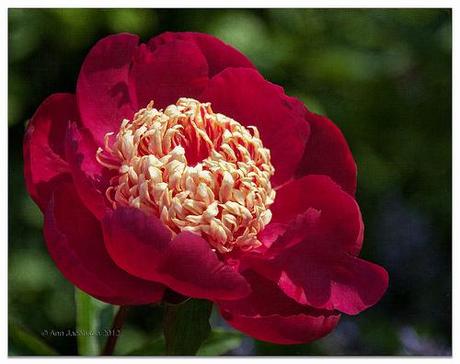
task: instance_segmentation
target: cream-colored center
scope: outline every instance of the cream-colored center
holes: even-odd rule
[[[97,160],[108,169],[117,169],[118,173],[112,180],[105,194],[115,209],[120,206],[132,206],[158,217],[175,234],[186,230],[200,235],[206,239],[212,247],[221,253],[231,252],[235,247],[246,251],[261,245],[257,235],[271,220],[270,205],[274,202],[275,192],[270,185],[270,178],[275,172],[270,160],[270,151],[263,146],[258,130],[254,127],[246,128],[236,121],[224,115],[213,112],[209,103],[201,103],[193,99],[180,98],[175,105],[169,105],[164,111],[153,108],[153,102],[136,113],[132,121],[124,119],[117,135],[109,132],[105,138],[105,146],[97,151]]]

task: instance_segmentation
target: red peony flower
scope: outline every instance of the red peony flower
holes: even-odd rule
[[[354,196],[356,185],[356,167],[347,143],[338,128],[330,120],[309,111],[296,99],[285,95],[282,88],[265,80],[245,56],[212,36],[196,33],[165,33],[139,46],[137,36],[126,34],[113,35],[99,41],[86,57],[79,75],[75,94],[53,94],[43,102],[28,125],[24,143],[25,177],[28,191],[45,215],[44,236],[51,256],[65,277],[88,294],[113,304],[146,304],[160,301],[166,288],[187,296],[212,300],[218,305],[223,316],[232,326],[258,339],[283,344],[310,342],[323,336],[336,327],[341,313],[353,315],[377,303],[388,286],[388,275],[382,267],[358,258],[363,239],[363,221]]]

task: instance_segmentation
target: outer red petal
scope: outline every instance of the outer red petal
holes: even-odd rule
[[[108,206],[108,202],[105,196],[105,192],[109,186],[109,181],[112,176],[112,172],[96,161],[96,152],[98,147],[89,130],[85,128],[78,129],[75,124],[71,124],[68,128],[66,138],[66,156],[76,189],[83,203],[98,219],[102,219]]]
[[[124,118],[132,119],[135,104],[131,99],[131,93],[129,87],[128,78],[131,60],[136,50],[138,42],[138,36],[124,33],[109,36],[101,40],[91,49],[84,62],[80,71],[77,84],[77,99],[83,125],[90,130],[96,141],[102,145],[104,136],[107,132],[119,129],[121,123]]]
[[[52,192],[56,185],[65,180],[70,180],[68,165],[64,156],[64,149],[65,131],[69,121],[79,122],[79,118],[74,95],[62,93],[49,96],[40,106],[32,118],[27,126],[23,145],[24,161],[24,172],[27,189],[32,198],[43,212],[45,210]]]
[[[145,304],[159,301],[162,297],[164,289],[160,284],[140,279],[130,275],[114,264],[105,250],[101,228],[99,223],[81,203],[73,186],[69,183],[63,183],[56,187],[49,205],[45,214],[44,232],[45,238],[50,255],[63,275],[79,288],[89,294],[112,304]]]
[[[246,271],[244,275],[251,285],[252,293],[247,297],[236,301],[218,302],[223,317],[235,328],[257,339],[280,344],[291,344],[306,343],[323,337],[336,327],[340,317],[338,313],[333,311],[317,310],[310,307],[303,306],[288,297],[273,283],[252,271]]]
[[[302,176],[310,174],[321,175],[326,175],[330,177],[346,191],[354,196],[356,190],[357,176],[357,168],[351,152],[347,143],[339,128],[327,118],[310,112],[307,113],[307,119],[310,125],[311,133],[301,162],[297,171],[297,176]]]
[[[302,156],[309,133],[308,124],[300,113],[298,107],[293,103],[293,99],[285,95],[280,87],[266,81],[257,71],[246,68],[228,68],[209,80],[208,87],[200,98],[200,101],[210,101],[215,111],[231,117],[247,126],[256,126],[261,134],[261,138],[265,146],[270,149],[275,172],[271,181],[275,187],[289,180],[293,175]]]
[[[103,229],[107,248],[114,261],[126,271],[141,278],[162,282],[174,290],[184,295],[201,298],[212,299],[233,299],[242,297],[249,293],[249,286],[243,277],[229,266],[220,261],[207,242],[201,236],[186,232],[179,233],[171,242],[171,233],[162,223],[159,219],[147,215],[135,208],[118,208],[103,219]]]
[[[361,245],[363,227],[358,207],[353,198],[326,176],[308,176],[294,181],[280,189],[276,201],[282,205],[273,213],[277,220],[286,223],[286,231],[271,246],[265,254],[266,260],[257,258],[245,262],[255,269],[277,283],[284,293],[300,303],[321,309],[338,310],[348,314],[355,314],[375,304],[383,295],[388,285],[388,274],[383,268],[355,257]],[[291,209],[291,219],[288,223],[284,214],[288,214]],[[292,219],[294,213],[299,215]],[[306,211],[302,212],[302,206]]]
[[[132,67],[130,75],[130,80],[136,93],[138,108],[145,107],[152,99],[156,108],[164,108],[171,104],[175,104],[179,97],[186,97],[197,98],[205,88],[208,82],[208,66],[205,58],[200,50],[193,42],[189,42],[178,40],[173,41],[160,45],[153,51],[145,45],[141,45],[138,49]]]
[[[293,220],[297,215],[305,213],[308,209],[314,209],[320,211],[321,215],[320,223],[323,228],[324,233],[328,234],[322,238],[331,237],[326,241],[320,242],[325,249],[346,251],[354,255],[358,255],[362,246],[364,227],[359,207],[354,198],[345,192],[327,176],[321,176],[309,175],[293,181],[285,185],[277,191],[275,202],[271,207],[272,215],[273,213],[272,223],[280,223],[287,224]]]
[[[335,309],[348,314],[354,315],[372,306],[380,300],[388,286],[388,274],[384,268],[370,262],[344,254],[340,256],[334,255],[322,255],[312,259],[306,256],[305,252],[298,249],[293,249],[277,259],[275,265],[280,265],[282,272],[277,283],[283,292],[300,303],[326,309]],[[293,258],[299,255],[307,257],[302,261]],[[305,246],[312,241],[304,241]]]
[[[166,32],[158,36],[152,38],[147,44],[153,50],[162,45],[175,40],[179,40],[191,42],[198,46],[202,53],[205,57],[209,68],[209,77],[212,77],[218,73],[229,67],[240,67],[255,68],[249,59],[239,51],[215,37],[204,33],[186,32]]]

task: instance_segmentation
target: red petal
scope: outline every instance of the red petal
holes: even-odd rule
[[[340,317],[338,313],[333,311],[317,310],[299,304],[285,295],[276,285],[252,271],[246,271],[244,275],[251,285],[252,292],[248,297],[235,301],[218,302],[223,317],[235,328],[257,339],[280,344],[294,344],[311,342],[324,336],[336,327]]]
[[[354,196],[356,189],[357,169],[352,154],[346,141],[343,135],[337,126],[325,117],[309,112],[307,116],[311,131],[310,137],[305,149],[304,155],[297,171],[297,176],[302,176],[310,174],[322,175],[326,175],[330,177],[346,191]]]
[[[107,132],[118,130],[124,118],[132,119],[135,104],[131,99],[132,92],[130,92],[128,80],[129,70],[131,61],[137,47],[138,36],[125,33],[106,37],[101,40],[91,49],[82,66],[77,83],[77,97],[83,125],[89,129],[98,143],[102,145],[104,136]]]
[[[259,250],[266,250],[263,248],[270,248],[273,243],[281,236],[285,233],[287,226],[287,225],[282,223],[272,222],[261,231],[258,235],[259,240],[263,243],[263,247],[259,248]]]
[[[132,274],[142,278],[161,282],[183,295],[209,299],[232,299],[239,298],[249,293],[247,284],[243,277],[228,266],[221,262],[205,240],[199,236],[188,232],[182,232],[171,241],[171,233],[157,217],[148,216],[138,209],[132,208],[118,208],[103,219],[103,228],[106,245],[110,254],[116,263],[125,270]]]
[[[64,156],[64,148],[65,132],[69,121],[79,122],[79,118],[74,95],[70,94],[53,94],[46,99],[40,106],[32,118],[27,126],[23,147],[24,159],[24,171],[26,184],[28,191],[32,198],[43,212],[45,210],[54,187],[62,181],[66,180],[70,180],[68,165]]]
[[[213,36],[204,33],[184,32],[167,32],[153,38],[148,42],[148,46],[153,50],[164,44],[177,40],[192,42],[199,48],[206,59],[209,69],[209,78],[229,67],[240,67],[255,68],[249,59],[236,49]]]
[[[278,283],[283,292],[300,303],[323,309],[335,309],[350,315],[354,315],[372,306],[380,300],[388,286],[388,274],[385,269],[377,265],[359,258],[346,255],[319,255],[315,258],[311,258],[296,248],[292,251],[277,259],[275,264],[283,267]],[[299,255],[304,257],[303,261],[294,258]],[[311,241],[304,241],[305,246]]]
[[[257,126],[264,146],[270,149],[275,172],[271,182],[275,187],[289,180],[293,175],[302,156],[309,133],[308,124],[300,114],[299,110],[290,97],[286,96],[280,87],[266,81],[257,71],[246,68],[228,68],[211,79],[207,88],[200,98],[201,101],[211,102],[213,109],[234,119],[247,126]]]
[[[355,200],[350,195],[345,192],[327,176],[321,176],[309,175],[293,181],[278,189],[275,202],[271,207],[272,215],[273,213],[272,223],[282,223],[287,224],[293,220],[298,214],[303,214],[310,209],[314,209],[320,211],[321,215],[320,224],[323,232],[332,238],[327,240],[333,246],[328,246],[327,249],[345,251],[357,256],[361,250],[362,244],[364,227],[359,207]]]
[[[145,304],[159,301],[163,294],[163,288],[160,284],[146,281],[130,275],[116,266],[110,258],[105,249],[100,224],[81,203],[73,186],[69,182],[57,186],[46,212],[44,226],[44,234],[48,249],[52,258],[63,275],[79,288],[89,294],[112,304]]]
[[[105,213],[106,209],[110,207],[104,194],[109,186],[109,181],[113,173],[96,161],[96,152],[98,147],[89,130],[85,128],[78,129],[75,124],[69,126],[67,133],[66,152],[66,157],[69,164],[75,186],[80,198],[84,204],[98,219],[102,219]]]
[[[200,50],[194,43],[179,40],[175,40],[159,46],[153,51],[143,44],[139,47],[135,57],[130,75],[130,79],[137,96],[137,102],[138,108],[145,107],[152,99],[156,108],[164,108],[171,104],[175,104],[180,97],[184,97],[197,98],[206,86],[208,81],[208,68],[206,60]]]
[[[280,189],[277,198],[278,207],[275,211],[274,218],[283,221],[289,218],[282,214],[299,214],[289,222],[284,234],[275,241],[265,255],[268,260],[256,259],[246,262],[259,272],[277,283],[284,293],[300,303],[322,309],[337,310],[350,314],[355,314],[375,304],[383,295],[388,285],[388,275],[383,268],[355,257],[351,254],[358,254],[362,241],[363,227],[358,207],[353,198],[341,189],[326,176],[308,176],[292,182]],[[301,214],[302,209],[308,209]]]

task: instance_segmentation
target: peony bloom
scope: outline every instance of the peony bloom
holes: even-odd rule
[[[25,177],[28,191],[44,214],[44,234],[49,253],[64,276],[83,291],[106,302],[122,305],[146,304],[161,301],[166,288],[187,296],[212,300],[232,326],[258,339],[282,344],[305,343],[322,337],[335,327],[342,313],[354,315],[375,304],[382,296],[388,286],[388,275],[382,267],[358,258],[362,245],[364,228],[359,208],[354,198],[356,183],[356,166],[343,135],[331,121],[307,110],[301,102],[285,94],[282,88],[265,80],[244,55],[212,36],[196,33],[165,33],[139,46],[137,35],[117,34],[102,39],[91,49],[81,68],[75,94],[53,94],[42,103],[28,125],[24,143]]]

